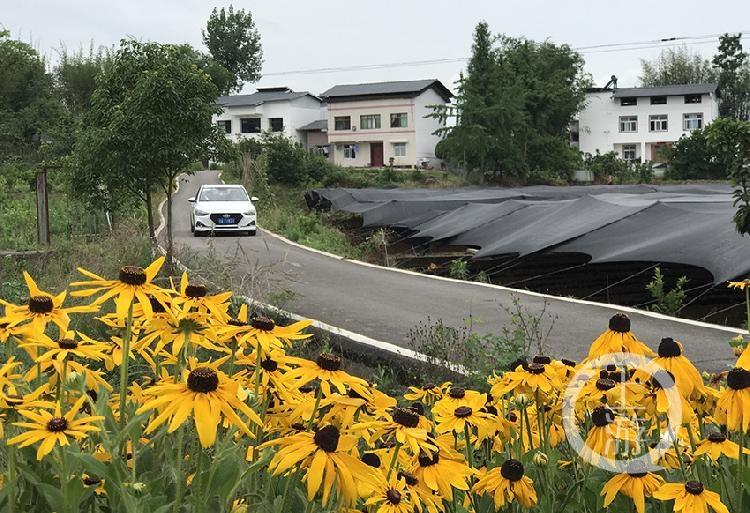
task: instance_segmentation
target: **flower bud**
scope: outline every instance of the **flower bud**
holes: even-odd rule
[[[525,394],[522,393],[515,395],[514,399],[516,404],[520,407],[524,408],[530,405],[532,401],[530,397]]]
[[[547,455],[545,453],[541,452],[536,452],[538,453],[535,453],[532,459],[533,464],[537,467],[541,468],[547,466],[549,459]]]
[[[744,348],[746,344],[745,343],[744,337],[742,334],[738,334],[737,336],[732,338],[729,342],[730,347],[737,348]]]
[[[733,348],[733,352],[736,357],[740,357],[744,350],[745,349],[741,346],[736,346]]]

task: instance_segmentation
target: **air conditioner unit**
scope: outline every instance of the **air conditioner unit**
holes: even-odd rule
[[[351,129],[352,131],[356,131],[357,130],[357,126],[352,126]]]

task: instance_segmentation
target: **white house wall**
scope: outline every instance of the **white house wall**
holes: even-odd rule
[[[417,163],[426,160],[432,167],[439,167],[441,161],[435,157],[435,147],[441,139],[441,135],[436,135],[434,132],[443,126],[437,118],[425,117],[433,112],[432,105],[445,105],[443,98],[432,89],[428,89],[420,95],[414,99],[416,142],[416,153]]]

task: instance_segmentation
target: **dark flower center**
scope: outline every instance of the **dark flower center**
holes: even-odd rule
[[[419,414],[413,410],[409,408],[403,408],[397,407],[394,411],[392,419],[397,423],[408,428],[415,428],[419,423]]]
[[[700,495],[704,491],[704,487],[702,483],[698,481],[688,481],[685,485],[685,491],[693,495]]]
[[[431,390],[436,387],[434,383],[429,383],[422,386],[422,390],[426,391]]]
[[[192,298],[201,298],[206,296],[208,292],[206,285],[192,283],[188,283],[185,290],[185,296]]]
[[[604,427],[614,422],[615,418],[614,412],[608,408],[604,407],[598,407],[593,410],[592,415],[592,421],[596,427]]]
[[[266,358],[261,361],[261,366],[265,371],[270,372],[275,372],[278,368],[278,364],[276,361],[269,358]]]
[[[292,424],[291,423],[291,428],[295,430],[296,431],[304,431],[306,430],[306,426],[302,423],[300,422],[296,422]]]
[[[601,391],[607,391],[613,389],[616,385],[615,381],[611,379],[607,378],[601,378],[596,381],[596,388]]]
[[[407,485],[411,486],[415,486],[418,482],[418,480],[413,474],[406,472],[403,471],[399,471],[397,475],[399,479],[403,478]]]
[[[454,410],[454,416],[458,418],[465,418],[471,416],[473,412],[471,407],[465,406],[460,406]]]
[[[249,325],[245,322],[238,319],[229,319],[227,322],[228,325],[236,327],[241,327]]]
[[[451,387],[449,393],[450,397],[454,399],[460,399],[464,398],[466,393],[464,388],[460,387]]]
[[[28,302],[29,311],[33,313],[40,314],[48,313],[52,312],[54,306],[52,298],[48,296],[32,296]]]
[[[339,430],[334,425],[327,425],[316,432],[314,436],[314,442],[319,448],[328,453],[336,452],[340,436]]]
[[[120,269],[119,274],[119,281],[126,284],[135,286],[142,285],[147,282],[147,277],[145,272],[143,268],[136,266],[125,266]]]
[[[366,453],[362,455],[361,460],[363,462],[367,465],[374,468],[379,468],[381,464],[381,461],[378,455],[374,453]]]
[[[728,387],[734,390],[742,390],[746,388],[750,387],[750,371],[740,368],[734,368],[728,372],[727,379],[727,383]]]
[[[675,386],[675,382],[674,375],[668,371],[662,370],[655,372],[651,379],[651,385],[656,389],[669,389]]]
[[[522,366],[525,370],[527,368],[528,364],[528,363],[525,359],[521,358],[519,358],[509,364],[508,369],[509,370],[511,371],[515,371],[518,366]]]
[[[432,466],[438,463],[440,458],[438,453],[436,452],[434,455],[430,456],[424,452],[420,452],[418,460],[420,467],[427,467]]]
[[[715,432],[710,433],[708,437],[708,441],[715,443],[722,443],[726,441],[726,436],[722,433],[718,431],[713,431]]]
[[[190,390],[200,393],[208,393],[217,390],[219,383],[219,379],[216,371],[208,367],[198,367],[190,372],[187,379],[187,385]]]
[[[519,420],[518,419],[517,415],[513,412],[510,412],[506,415],[506,419],[511,422],[514,423],[515,423]]]
[[[153,297],[149,297],[149,302],[151,306],[152,311],[155,313],[162,313],[166,312],[166,309],[164,305],[155,298]]]
[[[328,353],[321,353],[317,359],[317,364],[323,369],[329,371],[338,371],[341,366],[341,357]]]
[[[658,348],[658,357],[674,357],[681,356],[682,352],[679,344],[671,337],[663,338],[662,339]]]
[[[424,415],[425,411],[424,406],[421,402],[417,401],[418,402],[413,402],[408,408],[413,411],[418,415]]]
[[[302,393],[310,393],[314,391],[314,387],[311,385],[303,385],[297,388]]]
[[[251,320],[250,325],[254,328],[263,331],[272,331],[275,327],[275,322],[267,317],[259,316],[260,317],[255,317]]]
[[[64,418],[60,417],[56,417],[49,420],[47,424],[47,430],[53,432],[61,432],[65,431],[68,427],[68,421]]]
[[[8,405],[12,407],[17,406],[23,403],[23,397],[19,395],[11,394],[10,394],[6,396],[6,401]]]
[[[538,355],[533,357],[533,363],[541,364],[545,364],[546,365],[551,363],[552,361],[550,357],[548,356],[542,355]]]
[[[631,325],[629,317],[623,313],[618,313],[609,319],[609,329],[616,332],[622,333],[626,333],[630,331]]]
[[[527,368],[528,372],[529,372],[536,375],[541,374],[545,371],[545,365],[540,363],[530,363]]]
[[[605,368],[605,370],[609,372],[618,370],[617,369],[617,366],[614,364],[608,364]]]
[[[394,505],[398,505],[400,502],[402,497],[400,492],[397,490],[393,489],[389,489],[386,493],[386,497],[389,502]]]
[[[643,477],[647,475],[647,470],[644,463],[640,460],[636,460],[629,463],[626,469],[626,472],[629,476],[639,478]]]
[[[521,480],[524,475],[524,468],[523,464],[519,461],[514,459],[509,459],[504,462],[501,467],[500,472],[503,477],[508,480],[514,482]]]
[[[73,350],[77,348],[78,346],[78,342],[73,339],[62,339],[58,341],[58,345],[60,349],[67,350]]]
[[[83,478],[83,481],[84,485],[88,486],[92,486],[97,485],[101,483],[101,479],[97,477],[91,476],[87,476]]]
[[[561,361],[564,365],[571,367],[575,367],[577,365],[576,362],[568,359],[563,358]]]
[[[496,416],[498,412],[497,408],[494,405],[486,404],[482,410],[486,413]]]
[[[616,372],[611,372],[608,374],[608,378],[612,380],[616,383],[624,383],[627,381],[627,377],[625,375],[622,371],[614,371]]]

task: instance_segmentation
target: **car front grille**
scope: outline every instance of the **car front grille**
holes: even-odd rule
[[[230,224],[237,224],[241,218],[241,214],[211,214],[210,218],[213,223],[217,225]]]

